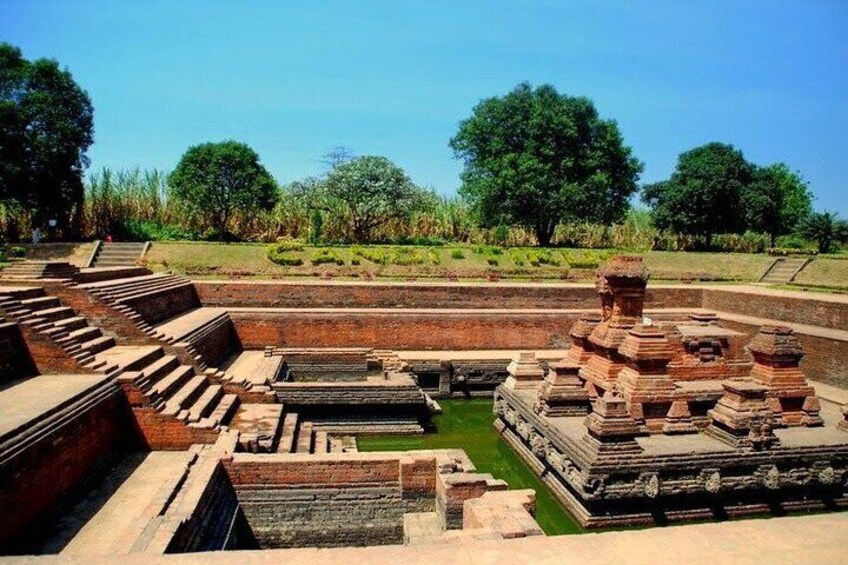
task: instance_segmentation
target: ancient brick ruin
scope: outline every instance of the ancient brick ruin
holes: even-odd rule
[[[720,326],[714,313],[699,313],[679,319],[652,320],[642,314],[648,273],[638,258],[617,257],[598,271],[597,291],[601,302],[600,322],[583,316],[573,325],[574,347],[561,362],[551,364],[543,381],[525,353],[514,361],[526,377],[519,388],[506,381],[495,391],[496,424],[506,441],[523,456],[585,527],[656,523],[710,517],[738,516],[776,510],[825,509],[846,507],[848,468],[848,438],[838,432],[845,425],[838,404],[828,402],[825,409],[799,364],[804,354],[800,340],[789,327],[764,326],[744,347],[745,335]]]
[[[839,386],[848,388],[848,302],[761,295],[757,291],[647,285],[649,274],[639,260],[619,258],[599,270],[598,285],[478,285],[398,283],[201,282],[137,267],[81,268],[55,262],[21,263],[0,279],[0,527],[0,553],[61,553],[66,556],[174,553],[211,550],[350,546],[467,544],[544,535],[534,518],[535,495],[478,471],[463,450],[358,452],[357,435],[428,433],[440,398],[494,396],[495,428],[585,527],[653,523],[781,511],[842,508],[848,476],[848,423]],[[728,292],[746,293],[745,307],[727,308]]]

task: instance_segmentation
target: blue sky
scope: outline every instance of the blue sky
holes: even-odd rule
[[[56,57],[91,95],[95,109],[96,141],[90,152],[93,167],[173,167],[186,147],[202,141],[233,139],[249,142],[281,183],[324,171],[320,156],[335,145],[345,145],[359,154],[383,154],[403,166],[415,181],[447,194],[456,192],[461,166],[446,144],[479,99],[505,93],[520,82],[551,83],[564,93],[592,97],[602,116],[617,119],[626,141],[646,164],[643,183],[668,177],[681,151],[712,140],[733,143],[759,164],[784,161],[804,174],[817,197],[815,206],[848,214],[848,1],[675,1],[607,2],[523,1],[249,2],[0,1],[0,39],[21,47],[27,58]]]

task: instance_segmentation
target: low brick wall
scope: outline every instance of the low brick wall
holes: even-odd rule
[[[840,330],[848,330],[848,298],[836,295],[825,295],[809,292],[805,293],[772,291],[763,289],[741,287],[719,288],[704,288],[702,307],[706,309],[729,312],[740,315],[780,320],[786,322],[816,326]]]
[[[579,311],[544,312],[474,311],[381,311],[343,312],[305,310],[299,311],[249,310],[241,309],[230,312],[241,342],[245,348],[262,348],[268,345],[292,347],[364,347],[398,349],[513,349],[520,348],[543,349],[564,347],[569,343],[567,331]]]
[[[200,301],[205,306],[284,308],[426,308],[581,309],[598,307],[598,297],[593,284],[521,284],[499,283],[495,284],[451,283],[359,283],[355,282],[305,283],[278,281],[194,281]],[[646,308],[661,308],[670,305],[682,308],[701,306],[701,287],[650,285],[646,296]]]
[[[314,546],[323,547],[398,544],[403,542],[403,513],[411,511],[433,510],[436,470],[434,457],[416,458],[376,454],[355,454],[312,456],[262,456],[236,454],[229,460],[225,460],[224,465],[237,494],[241,509],[260,548],[272,548]],[[430,508],[422,508],[422,500],[429,500]]]
[[[0,553],[15,552],[27,546],[31,535],[38,535],[43,525],[82,485],[91,480],[123,449],[128,448],[127,415],[126,404],[118,388],[113,385],[106,391],[98,390],[96,398],[77,402],[67,416],[39,436],[22,434],[13,440],[14,444],[3,444],[0,456]]]

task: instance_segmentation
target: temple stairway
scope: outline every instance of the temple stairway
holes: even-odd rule
[[[791,282],[797,275],[808,263],[810,259],[804,258],[792,257],[776,258],[765,274],[758,281],[762,283],[779,284]]]
[[[222,385],[215,383],[207,374],[198,374],[194,367],[180,363],[176,356],[167,354],[160,345],[117,345],[114,338],[106,335],[69,307],[62,306],[58,298],[47,295],[42,287],[0,287],[0,310],[5,316],[58,345],[85,370],[116,377],[129,399],[137,418],[144,417],[140,427],[150,424],[149,444],[154,449],[184,449],[192,443],[207,443],[213,441],[217,432],[231,423],[239,412],[248,412],[257,416],[241,419],[245,424],[241,429],[247,438],[259,435],[266,438],[270,432],[271,442],[260,442],[266,450],[271,450],[280,425],[281,405],[241,403],[237,394],[225,393]],[[168,430],[166,439],[159,439],[161,429]]]
[[[281,436],[276,449],[276,453],[327,453],[358,452],[355,436],[333,434],[311,421],[301,419],[297,413],[290,412],[285,414],[283,421]]]
[[[135,265],[140,261],[148,243],[142,242],[103,242],[99,247],[91,263],[90,267],[104,267],[127,266]]]

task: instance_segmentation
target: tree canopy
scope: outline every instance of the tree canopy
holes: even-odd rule
[[[653,207],[652,214],[655,225],[660,229],[670,229],[679,233],[698,235],[705,237],[707,246],[710,247],[713,234],[738,231],[743,225],[740,209],[740,201],[745,190],[754,178],[755,167],[746,161],[741,151],[728,144],[712,142],[683,153],[679,156],[676,168],[670,179],[643,187],[642,199]]]
[[[828,253],[833,251],[836,243],[844,243],[848,242],[848,221],[840,219],[836,213],[828,212],[817,212],[809,215],[802,220],[799,225],[797,231],[803,237],[817,243],[818,253]]]
[[[777,237],[794,231],[801,220],[811,213],[812,195],[806,182],[798,173],[793,171],[783,163],[777,163],[769,166],[757,168],[752,181],[743,191],[741,202],[746,228],[769,234],[771,247],[775,247]]]
[[[504,223],[518,224],[533,230],[540,246],[549,245],[557,225],[566,220],[583,220],[610,223],[620,220],[628,208],[628,199],[637,189],[637,181],[643,166],[624,142],[616,122],[600,118],[590,99],[559,94],[551,84],[534,88],[524,82],[505,96],[485,99],[474,108],[471,116],[461,122],[457,134],[449,141],[454,153],[465,162],[460,192],[467,199],[482,223],[489,226]]]
[[[350,217],[353,237],[356,242],[369,242],[372,238],[374,229],[386,222],[396,219],[408,218],[414,211],[421,207],[424,197],[424,192],[414,184],[401,168],[383,156],[360,156],[337,164],[320,184],[328,205],[341,205],[342,210]]]
[[[190,147],[182,157],[176,168],[169,176],[169,182],[174,196],[190,205],[194,211],[208,215],[221,240],[226,239],[229,219],[235,211],[246,213],[257,210],[271,210],[279,199],[277,184],[268,171],[260,164],[258,154],[246,144],[234,141],[225,141],[216,143],[206,143]]]
[[[93,109],[88,95],[74,80],[69,71],[60,69],[56,60],[40,59],[29,61],[24,59],[19,49],[6,43],[0,43],[0,199],[31,211],[34,225],[40,225],[51,218],[57,220],[61,230],[68,236],[79,236],[84,194],[82,174],[89,161],[85,153],[94,140]]]

